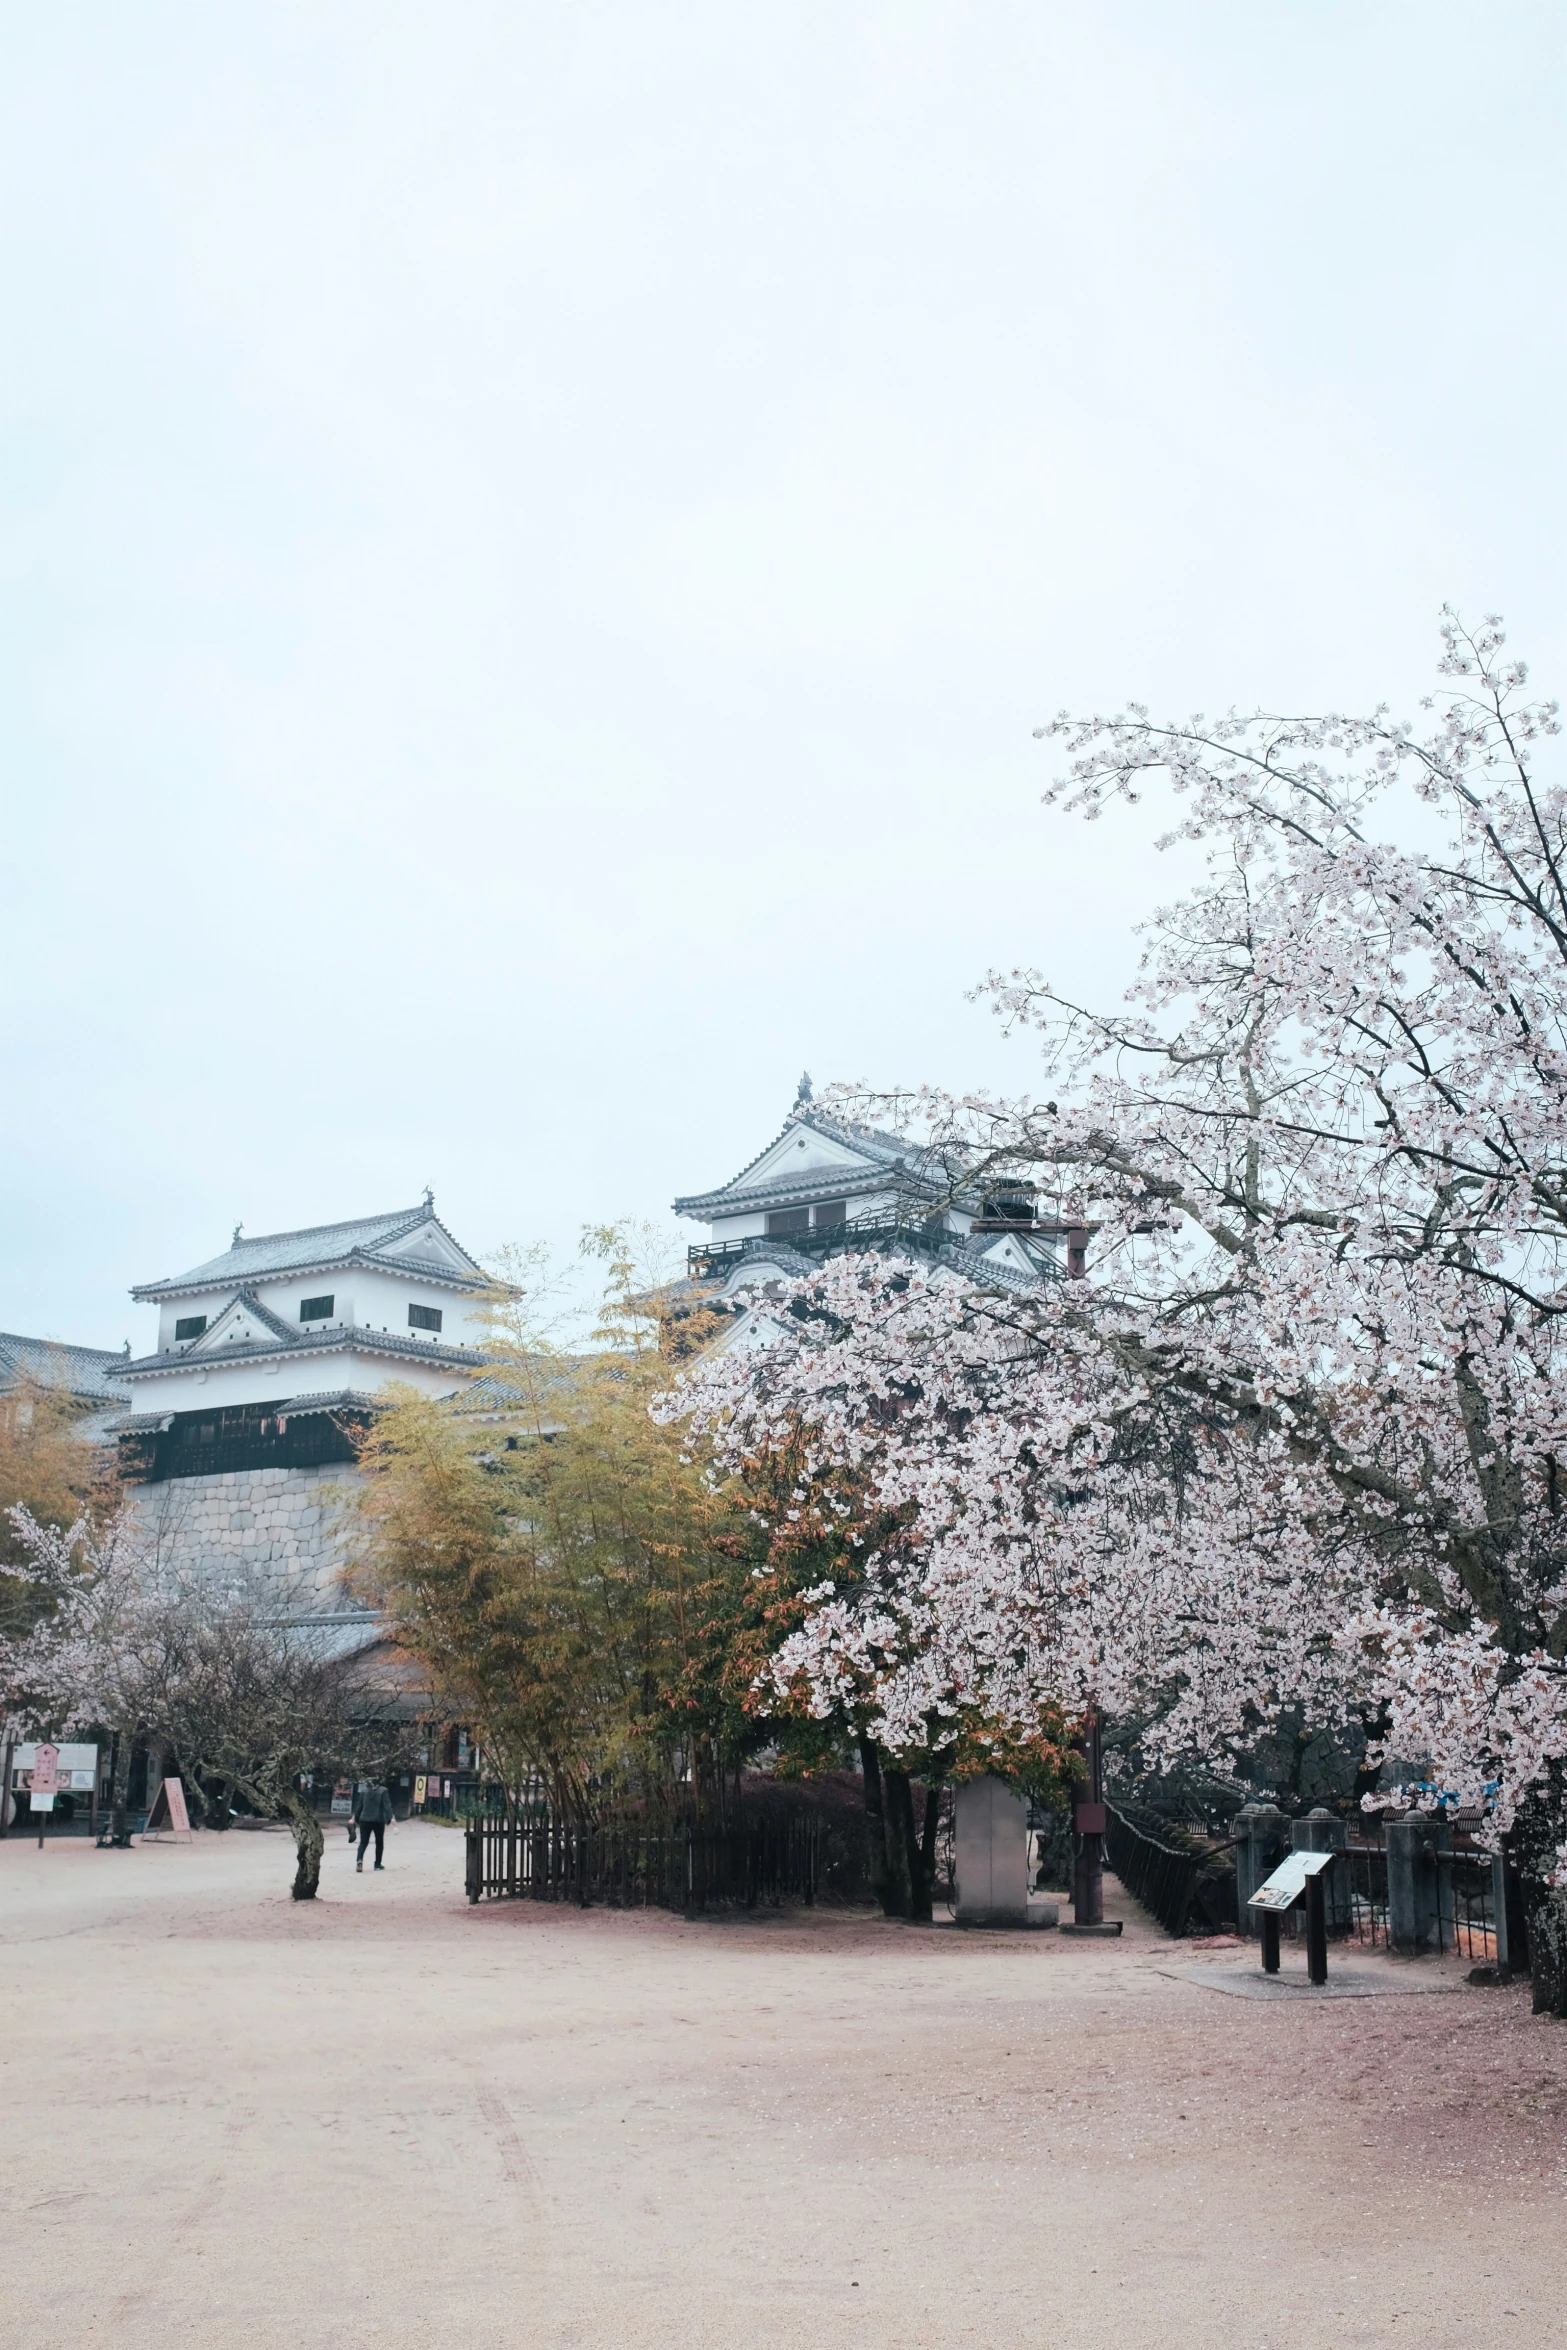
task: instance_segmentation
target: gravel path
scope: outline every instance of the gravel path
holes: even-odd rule
[[[0,2076],[10,2188],[0,2220],[0,2343],[88,2350],[406,2350],[726,2350],[861,2343],[875,2350],[1025,2350],[1058,2340],[1076,2350],[1314,2350],[1358,2344],[1559,2349],[1567,2335],[1567,2027],[1532,2018],[1521,1990],[1320,2000],[1219,1997],[1192,1969],[1234,1969],[1244,1954],[1169,1943],[1130,1906],[1121,1943],[919,1930],[832,1912],[713,1922],[461,1902],[458,1836],[424,1823],[391,1831],[386,1873],[355,1875],[344,1839],[330,1838],[320,1902],[290,1904],[291,1844],[280,1835],[239,1833],[113,1855],[79,1843],[0,1842]],[[1426,1979],[1442,1962],[1382,1962],[1381,1980]]]

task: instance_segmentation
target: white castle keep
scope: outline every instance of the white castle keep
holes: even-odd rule
[[[724,1306],[745,1292],[808,1273],[826,1257],[861,1250],[892,1253],[1020,1293],[1084,1269],[1087,1232],[1080,1224],[1040,1214],[1036,1192],[1019,1183],[980,1180],[959,1160],[949,1160],[914,1142],[830,1117],[814,1105],[808,1076],[783,1127],[757,1158],[717,1189],[676,1199],[674,1213],[708,1225],[711,1238],[688,1251],[690,1294]],[[727,1343],[741,1342],[746,1318],[742,1310]]]
[[[160,1309],[155,1351],[114,1363],[115,1382],[131,1394],[133,1410],[113,1425],[124,1472],[145,1520],[179,1548],[218,1569],[226,1559],[273,1575],[293,1594],[333,1613],[348,1606],[337,1587],[334,1491],[356,1479],[354,1437],[374,1413],[380,1392],[394,1380],[439,1397],[466,1387],[483,1364],[484,1306],[493,1284],[438,1218],[429,1194],[416,1208],[306,1230],[247,1238],[237,1229],[227,1251],[179,1274],[136,1286],[131,1296]]]

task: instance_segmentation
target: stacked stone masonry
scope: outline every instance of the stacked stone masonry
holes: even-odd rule
[[[220,1575],[224,1568],[261,1572],[293,1598],[329,1608],[344,1604],[338,1576],[344,1558],[340,1526],[347,1494],[359,1480],[354,1468],[335,1465],[311,1469],[266,1468],[185,1479],[172,1479],[134,1489],[133,1501],[146,1527],[183,1559]]]

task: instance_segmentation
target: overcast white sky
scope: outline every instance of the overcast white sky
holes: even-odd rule
[[[1411,703],[1429,685],[1437,607],[1503,608],[1542,688],[1567,688],[1562,257],[1565,10],[1545,4],[1122,4],[522,5],[6,5],[0,6],[0,746],[5,776],[0,1327],[110,1345],[148,1333],[124,1291],[254,1233],[404,1205],[425,1186],[470,1247],[553,1237],[724,1179],[775,1131],[799,1076],[1027,1085],[1029,1062],[964,995],[988,965],[1027,961],[1102,995],[1130,970],[1130,926],[1177,878],[1151,852],[1152,815],[1084,827],[1037,805],[1051,756],[1030,729],[1061,706]]]

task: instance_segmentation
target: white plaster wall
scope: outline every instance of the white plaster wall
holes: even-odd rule
[[[132,1412],[173,1412],[278,1400],[297,1394],[330,1393],[345,1389],[372,1394],[391,1382],[409,1384],[428,1396],[453,1394],[464,1382],[445,1364],[390,1359],[354,1349],[350,1341],[340,1348],[332,1347],[255,1362],[202,1369],[199,1360],[171,1357],[181,1368],[129,1381]]]
[[[456,1345],[479,1345],[487,1333],[475,1297],[414,1276],[354,1269],[251,1283],[258,1300],[290,1328],[315,1329],[356,1325],[407,1333],[409,1304],[432,1307],[442,1313],[441,1342]],[[213,1323],[236,1292],[229,1287],[160,1303],[157,1352],[173,1350],[175,1323],[180,1319],[203,1313]],[[298,1311],[303,1300],[325,1294],[333,1296],[334,1314],[324,1323],[300,1324]]]
[[[730,1241],[762,1234],[765,1230],[765,1214],[757,1213],[715,1218],[710,1227],[712,1240],[716,1243]]]
[[[298,1278],[257,1286],[257,1296],[290,1327],[299,1326],[299,1306],[304,1299],[330,1293],[335,1300],[331,1323],[357,1324],[404,1334],[408,1329],[408,1307],[413,1304],[434,1308],[443,1315],[441,1338],[447,1344],[475,1344],[483,1333],[472,1297],[432,1282],[393,1273],[383,1274],[358,1267],[349,1273]]]
[[[895,1195],[887,1189],[862,1189],[851,1181],[833,1182],[826,1177],[819,1184],[788,1205],[812,1207],[819,1202],[844,1199],[850,1218],[891,1211]],[[767,1223],[766,1211],[749,1214],[715,1218],[710,1228],[714,1244],[765,1234]],[[961,1228],[967,1229],[966,1219]]]

